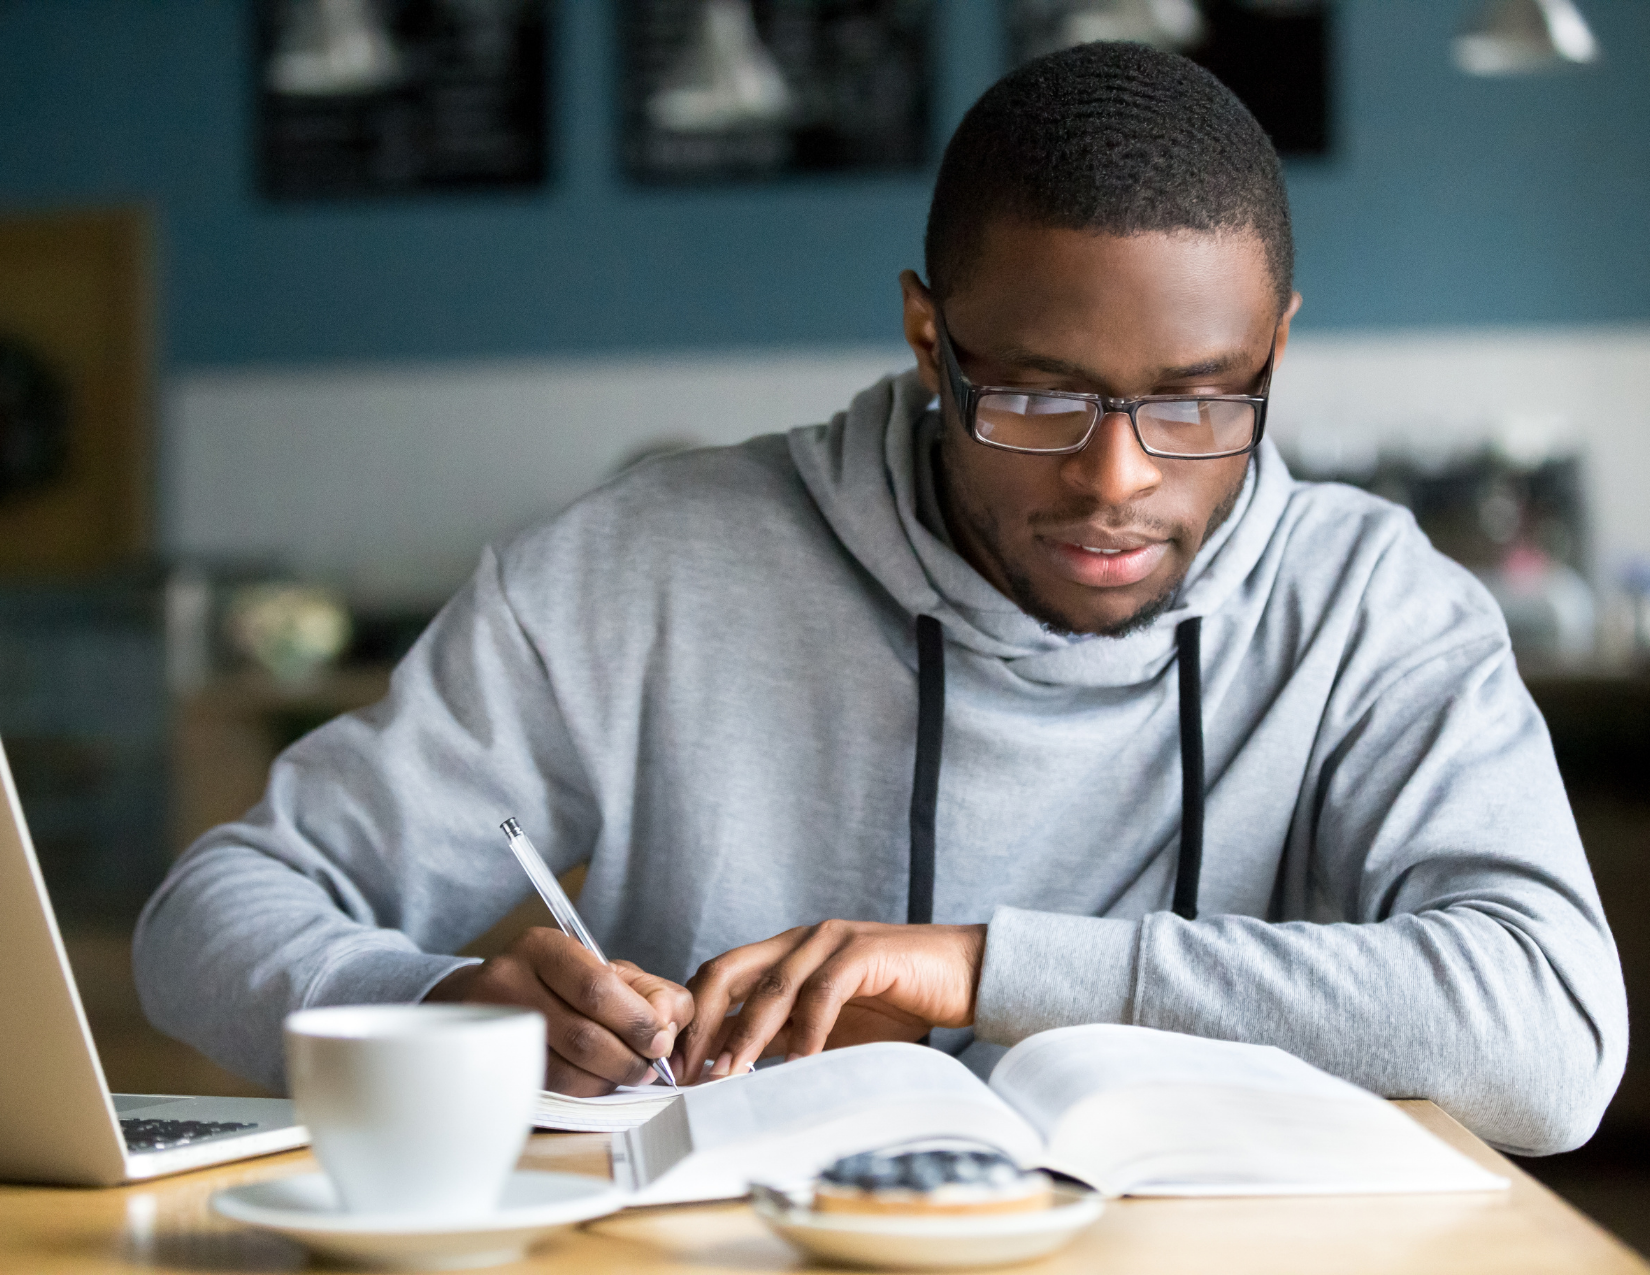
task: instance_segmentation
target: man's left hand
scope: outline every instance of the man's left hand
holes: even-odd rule
[[[883,1039],[918,1040],[932,1027],[964,1027],[972,1023],[987,926],[909,925],[830,920],[732,950],[705,963],[688,983],[696,1007],[693,1020],[678,1042],[679,1076],[689,1083],[699,1078],[705,1060],[713,1061],[712,1078],[742,1072],[759,1058],[783,1052],[788,1059],[815,1053],[825,1048]],[[729,1007],[744,1002],[739,1014],[727,1018]]]

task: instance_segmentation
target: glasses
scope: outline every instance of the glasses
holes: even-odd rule
[[[1194,396],[1156,395],[1127,399],[1070,391],[1037,391],[973,384],[963,375],[941,314],[936,311],[936,328],[951,396],[970,435],[980,443],[1007,451],[1049,455],[1078,453],[1087,445],[1103,415],[1126,412],[1139,445],[1148,456],[1167,459],[1215,459],[1253,452],[1262,439],[1276,347],[1276,337],[1262,371],[1258,395]]]

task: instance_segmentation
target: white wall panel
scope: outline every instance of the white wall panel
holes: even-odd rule
[[[824,419],[877,377],[910,363],[904,349],[878,347],[828,351],[529,362],[203,372],[179,376],[169,388],[162,472],[164,538],[171,552],[219,557],[271,556],[344,585],[363,600],[420,603],[444,596],[467,574],[482,543],[558,510],[604,479],[628,452],[658,440],[682,436],[716,444]],[[1650,327],[1492,332],[1424,332],[1298,337],[1276,377],[1274,432],[1328,454],[1406,442],[1428,448],[1493,435],[1579,446],[1587,454],[1597,540],[1606,567],[1629,555],[1650,557]]]
[[[271,555],[347,586],[362,599],[415,602],[442,597],[467,575],[483,543],[555,512],[605,479],[630,452],[662,439],[686,438],[717,445],[825,419],[861,388],[908,361],[899,349],[871,349],[803,356],[781,355],[210,373],[180,377],[169,395],[163,504],[166,546],[175,553],[228,557]]]

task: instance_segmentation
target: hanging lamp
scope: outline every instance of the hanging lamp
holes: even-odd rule
[[[1054,47],[1065,47],[1099,40],[1139,42],[1170,50],[1179,50],[1195,45],[1203,38],[1206,26],[1194,0],[1094,0],[1090,3],[1073,5],[1066,10],[1058,26]]]
[[[1480,76],[1497,76],[1536,72],[1595,61],[1600,53],[1598,42],[1573,0],[1488,0],[1478,11],[1472,21],[1454,38],[1453,59],[1462,72]]]

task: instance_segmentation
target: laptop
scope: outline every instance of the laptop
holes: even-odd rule
[[[309,1140],[288,1100],[111,1094],[87,1023],[4,751],[0,747],[0,785],[5,803],[0,812],[0,1181],[28,1181],[99,1186],[140,1180],[302,1146]]]

